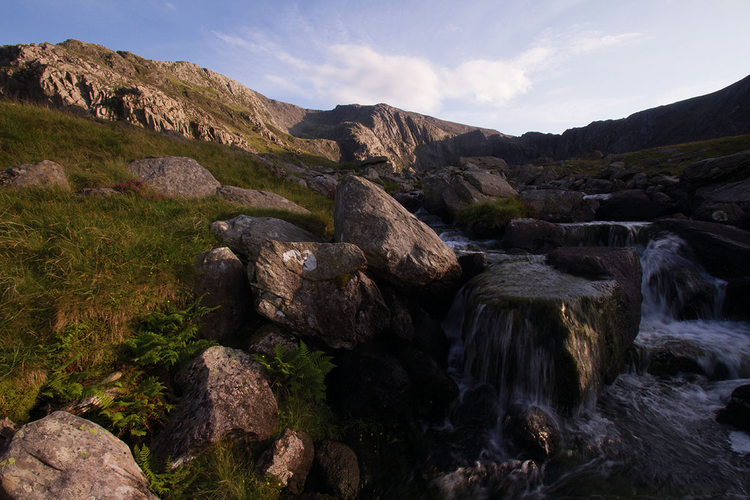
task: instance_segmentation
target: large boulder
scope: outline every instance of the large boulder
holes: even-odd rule
[[[12,167],[0,173],[0,186],[12,186],[18,188],[51,188],[56,187],[68,190],[70,189],[63,167],[57,163],[47,160],[43,160],[34,164],[23,164]]]
[[[309,210],[302,207],[277,194],[258,190],[254,190],[222,185],[217,189],[217,193],[223,198],[227,200],[254,208],[263,209],[285,210],[290,212],[299,213],[310,214]]]
[[[211,196],[215,194],[220,185],[210,172],[203,167],[194,159],[187,157],[161,157],[157,158],[147,158],[131,162],[128,166],[129,172],[149,185],[159,193],[170,197],[201,198]]]
[[[412,215],[391,197],[373,184],[361,178],[350,176],[341,181],[337,190],[334,216],[336,241],[353,243],[363,250],[370,269],[383,279],[402,289],[414,290],[428,287],[436,289],[451,289],[457,285],[461,276],[461,268],[453,251],[425,224]]]
[[[7,449],[0,457],[0,497],[5,499],[42,500],[93,499],[110,500],[159,500],[148,488],[148,480],[135,462],[128,446],[102,427],[89,421],[59,410],[44,418],[25,425],[16,432]]]
[[[353,450],[345,444],[332,441],[324,441],[315,448],[315,466],[323,482],[323,490],[341,500],[352,500],[358,495],[360,486],[360,470],[357,457]]]
[[[388,309],[377,286],[363,272],[366,262],[365,255],[357,246],[347,243],[303,243],[266,240],[261,247],[255,266],[255,307],[259,313],[274,322],[287,327],[301,335],[318,338],[335,348],[353,348],[356,344],[375,338],[388,327],[390,316]]]
[[[506,226],[502,240],[502,246],[507,250],[523,250],[535,254],[543,254],[561,246],[563,242],[563,232],[558,226],[548,221],[528,218],[514,219]]]
[[[750,150],[738,153],[716,158],[705,159],[691,164],[684,168],[680,176],[680,183],[689,191],[693,191],[701,187],[743,180],[750,177]]]
[[[634,339],[632,321],[627,317],[626,295],[617,281],[604,278],[591,279],[564,273],[544,263],[544,258],[531,256],[509,256],[466,284],[468,301],[463,326],[466,366],[479,382],[493,384],[508,402],[532,398],[569,413],[576,413],[588,403],[593,403],[605,385],[613,382],[624,366]]]
[[[287,488],[290,493],[301,494],[312,465],[314,456],[314,448],[312,439],[305,432],[286,429],[282,434],[261,457],[258,471],[264,475],[273,475],[279,482],[281,486]]]
[[[651,221],[659,217],[676,213],[677,209],[674,204],[654,201],[642,191],[637,189],[616,192],[607,198],[602,200],[600,208],[596,212],[596,219],[606,221]]]
[[[426,210],[431,213],[452,220],[460,209],[472,204],[492,201],[501,198],[517,198],[518,194],[502,176],[482,171],[471,171],[463,172],[447,167],[426,175],[423,179],[424,191],[424,205]]]
[[[152,449],[160,458],[172,457],[171,467],[175,468],[195,458],[204,450],[224,437],[241,436],[260,441],[268,439],[272,434],[279,421],[277,404],[261,365],[244,352],[216,345],[206,350],[177,374],[176,381],[183,390],[183,396],[178,407],[172,412],[167,426],[155,439]]]
[[[240,215],[229,220],[213,222],[210,227],[211,232],[233,251],[244,255],[252,260],[256,260],[262,244],[265,240],[272,240],[290,242],[324,242],[322,238],[306,230],[300,228],[286,221],[269,217],[253,217],[245,215]]]
[[[633,249],[621,247],[563,247],[551,251],[547,256],[547,262],[563,272],[578,276],[597,279],[612,279],[617,283],[622,294],[621,301],[624,308],[622,312],[626,321],[627,342],[632,343],[638,333],[640,324],[642,296],[641,290],[642,270],[639,254]]]
[[[251,295],[250,288],[246,277],[244,265],[228,247],[221,247],[199,254],[195,261],[197,273],[195,288],[195,294],[201,298],[201,306],[210,308],[219,307],[201,318],[201,324],[198,337],[219,341],[237,332],[243,325],[248,313],[247,305]]]

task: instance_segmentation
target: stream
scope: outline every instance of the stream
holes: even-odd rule
[[[526,498],[530,499],[619,498],[750,498],[750,435],[715,422],[716,411],[727,405],[733,389],[750,383],[750,323],[724,320],[721,310],[726,283],[709,275],[681,251],[685,243],[671,234],[649,242],[641,232],[649,223],[584,223],[562,225],[566,244],[630,246],[639,252],[643,272],[641,320],[635,343],[635,358],[593,404],[585,404],[568,416],[557,415],[545,399],[550,383],[545,359],[532,346],[514,345],[513,370],[494,376],[498,379],[497,420],[472,456],[462,455],[461,466],[439,479],[446,498]],[[542,462],[523,461],[504,435],[500,420],[511,402],[530,402],[552,413],[560,429],[561,445],[553,459]],[[471,332],[477,319],[463,317],[472,293],[463,290],[457,296],[443,326],[452,343],[448,368],[464,395],[485,381],[471,365],[477,363],[477,356],[498,355],[509,360],[504,342],[471,346]],[[513,258],[503,253],[496,241],[471,241],[452,226],[443,225],[437,217],[420,215],[458,255],[474,251],[486,252],[490,266],[509,265]],[[491,319],[497,332],[507,332],[513,321],[496,315]],[[529,256],[527,266],[543,266],[543,257]],[[677,362],[690,369],[674,370],[669,362]],[[524,335],[508,336],[518,345]],[[658,363],[667,364],[667,372],[658,372]],[[518,370],[529,372],[526,376],[513,377]],[[451,431],[453,423],[448,421],[445,428]]]

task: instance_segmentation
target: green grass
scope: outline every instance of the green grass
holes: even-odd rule
[[[112,369],[123,341],[134,334],[134,321],[151,311],[182,304],[191,299],[193,260],[198,253],[222,245],[208,230],[211,222],[243,214],[279,217],[320,234],[330,235],[332,228],[332,202],[293,184],[285,183],[271,176],[254,157],[239,150],[204,142],[171,140],[159,134],[115,123],[101,123],[34,106],[0,102],[0,168],[48,159],[61,163],[73,188],[110,186],[130,178],[125,166],[131,160],[147,156],[176,155],[194,157],[224,184],[276,192],[313,211],[312,215],[248,209],[214,197],[202,200],[150,200],[130,194],[105,198],[83,197],[69,192],[0,188],[0,321],[0,415],[24,424],[49,373],[49,353],[44,349],[72,327],[87,332],[79,346],[80,364],[101,370]]]
[[[462,208],[457,211],[455,218],[455,222],[460,225],[471,226],[475,226],[480,224],[488,228],[495,229],[503,229],[511,220],[530,216],[531,212],[530,208],[520,201],[514,198],[505,198],[490,202],[473,204]]]

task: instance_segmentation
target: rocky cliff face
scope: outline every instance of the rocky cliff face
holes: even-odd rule
[[[188,137],[239,147],[252,152],[272,152],[280,149],[294,154],[307,153],[338,161],[361,161],[383,156],[397,172],[407,168],[421,169],[456,164],[461,157],[493,156],[505,159],[510,164],[519,164],[540,157],[563,159],[584,155],[595,149],[605,153],[620,153],[658,146],[750,133],[750,77],[712,94],[640,112],[624,119],[594,122],[585,127],[568,130],[561,135],[531,132],[519,137],[506,136],[496,131],[448,122],[381,104],[372,106],[344,105],[329,111],[310,110],[270,99],[224,76],[191,63],[150,61],[128,52],[115,52],[101,46],[70,40],[59,44],[0,46],[0,96],[33,101],[84,112],[99,118],[124,121],[157,131],[172,131]]]

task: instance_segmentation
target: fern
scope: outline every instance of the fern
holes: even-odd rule
[[[326,395],[325,376],[336,366],[331,362],[332,358],[321,351],[311,352],[304,342],[302,340],[296,349],[289,349],[282,346],[276,346],[274,350],[274,357],[270,360],[256,354],[256,359],[265,367],[272,380],[286,388],[292,397],[304,399],[311,399],[316,402],[325,401]]]
[[[164,393],[167,388],[155,377],[142,378],[139,371],[118,384],[124,391],[117,399],[113,399],[106,407],[101,407],[99,414],[109,422],[108,427],[119,435],[128,434],[135,437],[146,436],[151,429],[151,424],[165,419],[167,414],[173,409],[173,405],[169,404]]]
[[[153,456],[150,451],[149,447],[144,444],[140,447],[136,445],[134,449],[133,455],[136,462],[143,472],[147,479],[149,484],[149,488],[155,493],[163,498],[176,500],[186,498],[185,493],[198,477],[200,471],[190,466],[184,466],[172,471],[157,472],[158,467]]]

